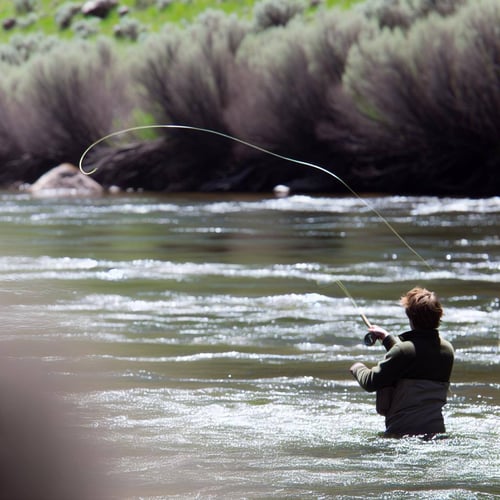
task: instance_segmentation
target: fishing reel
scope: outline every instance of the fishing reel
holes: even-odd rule
[[[372,346],[376,343],[377,339],[377,337],[371,332],[369,332],[365,335],[364,340],[364,344],[367,346]]]
[[[371,332],[369,332],[365,335],[364,340],[364,344],[367,346],[372,346],[376,343],[377,339],[377,337]],[[366,326],[369,328],[372,326],[365,314],[361,313],[361,317]]]

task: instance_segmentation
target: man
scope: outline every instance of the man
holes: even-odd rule
[[[387,351],[385,358],[371,369],[359,362],[353,364],[349,369],[361,386],[369,392],[377,391],[377,412],[385,416],[386,436],[421,435],[431,436],[446,431],[441,409],[446,403],[454,357],[453,345],[439,337],[438,329],[443,312],[442,306],[434,293],[422,288],[414,288],[401,298],[400,304],[404,307],[409,320],[411,330],[396,337],[392,336],[383,328],[373,325],[369,329],[373,336],[381,340]]]

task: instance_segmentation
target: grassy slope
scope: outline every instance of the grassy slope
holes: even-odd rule
[[[158,31],[164,24],[169,23],[183,24],[192,20],[205,10],[210,8],[224,11],[230,13],[234,13],[240,17],[251,18],[254,6],[257,2],[250,0],[195,0],[188,2],[184,0],[175,0],[165,9],[159,11],[154,2],[148,7],[141,9],[139,0],[120,0],[119,5],[129,7],[127,18],[136,20],[143,24],[149,32]],[[72,37],[73,33],[71,29],[61,31],[55,21],[55,14],[61,5],[68,3],[68,0],[38,0],[36,10],[37,20],[32,24],[26,27],[18,26],[7,32],[0,26],[0,43],[7,43],[13,35],[41,32],[47,35],[56,35],[63,38]],[[28,19],[28,15],[16,15],[14,1],[10,2],[0,2],[0,21],[13,17],[19,20]],[[114,26],[121,20],[115,8],[111,15],[107,19],[100,21],[100,33],[106,35],[112,35]],[[348,8],[354,4],[362,2],[360,0],[324,0],[322,4],[331,7]],[[74,18],[74,22],[85,18],[81,14]]]

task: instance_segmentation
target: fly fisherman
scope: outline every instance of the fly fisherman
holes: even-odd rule
[[[387,352],[383,360],[371,369],[359,362],[353,364],[349,369],[362,388],[369,392],[377,391],[376,411],[385,417],[386,436],[423,435],[430,437],[445,430],[442,408],[446,402],[454,356],[453,345],[439,337],[438,329],[443,312],[442,306],[434,293],[422,288],[414,288],[401,298],[400,304],[404,307],[409,320],[411,330],[395,337],[382,328],[374,325],[368,328],[373,337],[381,340]]]

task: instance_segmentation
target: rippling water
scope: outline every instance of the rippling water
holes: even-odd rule
[[[114,452],[108,462],[111,476],[127,481],[126,498],[492,498],[499,496],[499,368],[500,199],[441,199],[429,197],[374,197],[367,199],[404,237],[422,258],[410,252],[363,202],[355,198],[294,196],[284,199],[226,196],[156,196],[137,195],[91,199],[38,199],[5,193],[0,195],[0,293],[2,318],[1,347],[11,358],[40,358],[51,373],[72,383],[65,396],[78,404],[88,429],[99,429],[103,440]],[[366,348],[362,343],[365,329],[356,310],[335,283],[341,279],[371,321],[399,333],[407,328],[404,313],[397,303],[400,295],[417,284],[437,291],[446,306],[441,333],[457,348],[452,391],[445,413],[449,439],[432,442],[382,439],[383,419],[374,412],[374,395],[363,392],[347,371],[355,359],[375,363],[384,354],[381,347]]]

